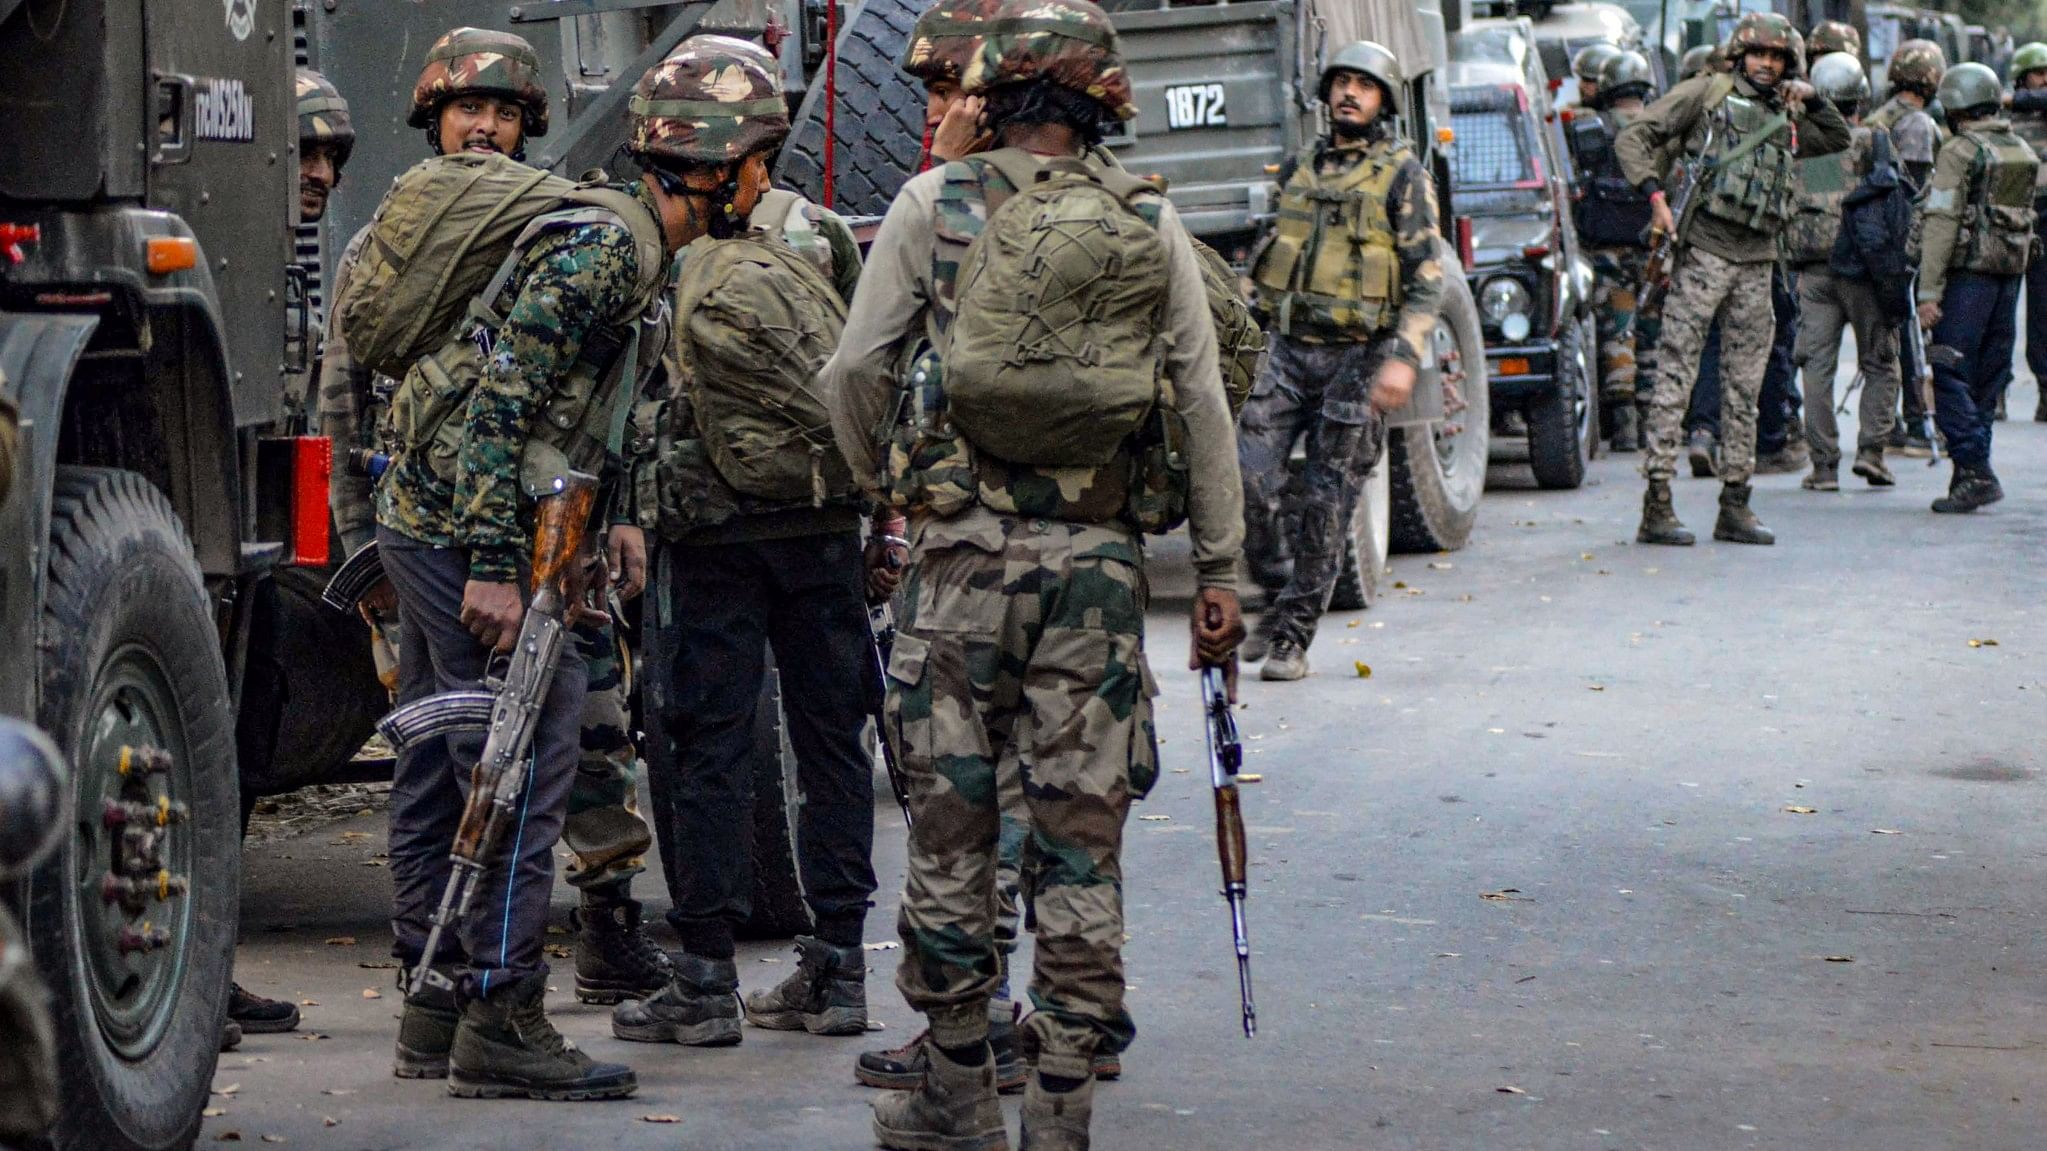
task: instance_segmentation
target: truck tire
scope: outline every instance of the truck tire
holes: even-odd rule
[[[896,63],[925,4],[908,0],[865,0],[845,19],[838,43],[836,140],[833,209],[847,216],[882,216],[902,184],[916,173],[924,132],[924,97],[921,88],[897,70]],[[781,152],[775,173],[777,186],[788,187],[816,203],[825,204],[823,181],[825,90],[821,65],[796,115],[790,135]]]
[[[234,725],[219,637],[187,535],[166,497],[139,475],[123,470],[63,467],[55,480],[40,641],[40,722],[72,761],[76,802],[73,833],[29,881],[25,924],[52,1001],[61,1056],[62,1109],[48,1144],[64,1151],[152,1151],[189,1147],[197,1135],[217,1059],[239,914],[240,847]],[[122,831],[104,814],[115,801],[142,815],[165,801],[182,806],[124,877],[143,879],[164,871],[187,890],[130,907],[103,901],[100,888]],[[166,768],[121,771],[123,747],[160,749],[169,755]],[[137,933],[145,922],[163,933],[161,946],[120,951],[121,935]]]
[[[1583,321],[1572,322],[1559,349],[1559,386],[1528,404],[1527,416],[1530,465],[1539,488],[1550,490],[1573,490],[1582,485],[1592,445],[1597,441],[1596,381],[1592,378]]]
[[[771,654],[755,718],[755,753],[753,763],[753,814],[751,915],[735,932],[744,939],[785,939],[810,930],[812,922],[804,897],[796,851],[795,827],[801,800],[796,758],[788,737],[779,677]]]
[[[1331,598],[1330,611],[1368,610],[1376,601],[1377,579],[1385,567],[1389,548],[1390,516],[1389,462],[1382,458],[1370,474],[1358,507],[1351,538],[1346,547],[1345,559]]]
[[[1436,334],[1436,351],[1446,391],[1454,386],[1462,409],[1446,404],[1445,419],[1391,429],[1387,454],[1391,488],[1391,549],[1398,553],[1453,551],[1467,543],[1484,489],[1490,427],[1490,400],[1481,330],[1470,288],[1461,275],[1445,276],[1445,296]]]

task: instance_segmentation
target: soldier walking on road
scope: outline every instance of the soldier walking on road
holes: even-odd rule
[[[659,536],[655,618],[668,697],[650,703],[650,719],[675,752],[653,781],[671,865],[672,922],[684,943],[673,978],[653,996],[616,1008],[613,1034],[634,1041],[727,1047],[742,1040],[733,931],[748,915],[752,881],[748,848],[756,715],[772,648],[804,798],[794,839],[816,934],[798,937],[798,968],[778,986],[746,996],[745,1015],[757,1027],[847,1036],[866,1031],[864,924],[873,889],[873,763],[863,738],[876,673],[866,610],[857,490],[832,440],[829,415],[814,381],[843,324],[844,299],[859,278],[858,250],[844,221],[788,192],[770,190],[769,165],[790,128],[778,65],[761,47],[731,37],[702,35],[688,39],[647,75],[631,99],[635,125],[628,149],[704,231],[683,256],[667,400],[636,422],[653,451],[634,463],[639,522]]]
[[[842,344],[825,373],[838,441],[862,482],[913,493],[903,624],[888,669],[888,722],[910,784],[915,814],[900,927],[905,950],[897,986],[930,1023],[922,1082],[876,1103],[876,1137],[888,1148],[1007,1148],[989,1045],[988,1000],[999,978],[992,915],[999,825],[997,758],[1017,753],[1035,849],[1046,863],[1035,885],[1036,965],[1023,1044],[1036,1063],[1023,1106],[1023,1147],[1039,1151],[1085,1149],[1092,1106],[1091,1054],[1130,1039],[1122,966],[1121,839],[1129,803],[1156,780],[1139,526],[1157,527],[1155,492],[1175,494],[1191,516],[1198,584],[1193,622],[1197,661],[1225,665],[1242,634],[1233,583],[1242,520],[1230,425],[1198,262],[1175,212],[1153,187],[1119,172],[1074,165],[1108,122],[1136,115],[1111,22],[1086,0],[1020,0],[1006,6],[966,77],[1002,147],[909,180],[884,220]],[[1039,316],[1062,322],[1043,298],[1048,284],[1017,281],[1010,244],[1040,252],[1042,212],[1056,212],[1086,238],[1054,253],[1121,266],[1087,290],[1131,292],[1128,303],[1089,329],[1117,359],[1082,367],[1063,357],[1037,388],[988,371]],[[944,371],[943,410],[920,419],[908,473],[883,477],[877,444],[895,440],[898,356],[928,334]],[[1132,477],[1142,426],[1157,419],[1185,425],[1185,488]],[[1088,421],[1062,400],[1115,400],[1128,419]],[[1122,405],[1140,387],[1152,403],[1136,410]],[[990,247],[974,242],[986,229],[1010,242]],[[967,252],[992,254],[963,270]]]
[[[1923,199],[1924,221],[1917,290],[1918,323],[1931,332],[1926,345],[1937,395],[1934,414],[1954,465],[1949,493],[1931,504],[1936,513],[1968,513],[2004,498],[1990,463],[1994,411],[2012,376],[2017,300],[2033,255],[2036,189],[2041,161],[2001,114],[2001,85],[1985,65],[1967,63],[1948,70],[1937,93],[1955,133],[1943,144]]]
[[[1923,189],[1931,176],[1937,152],[1947,137],[1947,130],[1928,110],[1948,66],[1941,48],[1931,41],[1914,39],[1899,44],[1886,66],[1887,100],[1865,119],[1866,126],[1889,133],[1899,162],[1915,186]],[[1931,429],[1921,390],[1917,385],[1901,388],[1903,418],[1894,429],[1886,449],[1908,457],[1925,458],[1932,454]],[[1922,366],[1914,360],[1910,341],[1901,341],[1901,371],[1903,380],[1918,381]],[[1907,309],[1917,305],[1908,300]]]
[[[1680,84],[1622,131],[1618,145],[1626,176],[1651,197],[1656,223],[1681,247],[1667,298],[1643,471],[1648,480],[1638,542],[1689,546],[1695,539],[1676,517],[1669,488],[1680,446],[1680,422],[1708,330],[1717,317],[1722,323],[1722,490],[1715,539],[1765,545],[1775,540],[1749,508],[1758,389],[1765,371],[1774,327],[1770,285],[1782,231],[1793,215],[1796,159],[1839,151],[1850,142],[1849,130],[1839,113],[1796,76],[1803,71],[1803,39],[1782,16],[1752,13],[1741,18],[1729,43],[1736,73],[1701,77]],[[1683,221],[1675,220],[1663,187],[1663,154],[1674,145],[1681,148],[1698,184]]]
[[[1253,306],[1267,323],[1269,357],[1241,417],[1239,456],[1244,486],[1246,544],[1255,578],[1275,591],[1244,654],[1263,661],[1262,680],[1298,680],[1309,674],[1307,651],[1332,594],[1365,480],[1385,447],[1384,414],[1408,402],[1444,295],[1435,192],[1431,179],[1398,128],[1405,77],[1390,50],[1361,40],[1336,52],[1320,78],[1319,96],[1329,111],[1331,134],[1294,161],[1284,177],[1275,232],[1252,262]],[[1300,504],[1292,521],[1290,575],[1281,565],[1282,498],[1292,445],[1306,437]]]
[[[1624,176],[1614,146],[1620,130],[1640,114],[1653,91],[1648,61],[1637,52],[1620,52],[1609,57],[1601,69],[1598,97],[1568,121],[1567,136],[1579,178],[1574,220],[1596,276],[1593,297],[1599,342],[1600,407],[1608,414],[1612,451],[1631,452],[1640,449],[1639,405],[1648,399],[1638,382],[1654,376],[1653,353],[1661,316],[1643,314],[1640,307],[1650,214],[1648,199]]]
[[[2032,148],[2037,156],[2047,159],[2047,43],[2032,42],[2019,47],[2012,57],[2010,72],[2014,89],[2008,97],[2012,130]],[[2039,392],[2033,420],[2047,423],[2047,247],[2037,246],[2026,273],[2026,358]],[[2034,203],[2036,219],[2047,209],[2047,165],[2043,165],[2040,183],[2036,186]]]

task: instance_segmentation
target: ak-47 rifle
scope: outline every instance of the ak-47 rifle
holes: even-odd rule
[[[531,596],[502,679],[485,681],[487,690],[447,693],[422,699],[390,713],[378,726],[397,751],[418,740],[474,729],[483,700],[490,703],[483,723],[489,734],[471,774],[471,786],[451,851],[452,872],[433,918],[424,952],[409,981],[412,995],[449,981],[431,967],[443,932],[468,912],[478,884],[515,813],[528,780],[530,748],[567,637],[566,622],[571,609],[570,579],[578,563],[597,497],[597,479],[572,471],[537,505]]]
[[[870,626],[877,663],[876,691],[871,694],[870,713],[876,732],[876,738],[892,792],[904,815],[906,827],[913,824],[907,781],[901,770],[895,751],[889,740],[884,711],[888,665],[896,633],[891,606],[887,600],[869,607]],[[879,536],[879,542],[890,547],[908,547],[908,542],[900,536]],[[891,549],[888,558],[891,568],[900,566]]]
[[[1256,1035],[1256,1017],[1252,991],[1249,948],[1244,909],[1247,895],[1247,860],[1246,837],[1240,806],[1237,778],[1242,762],[1242,748],[1231,708],[1224,669],[1212,666],[1201,669],[1201,678],[1207,722],[1207,738],[1217,822],[1217,843],[1225,896],[1231,908],[1234,947],[1237,957],[1243,1030],[1248,1039]]]
[[[1925,434],[1930,450],[1929,467],[1937,466],[1940,460],[1939,437],[1935,422],[1936,395],[1931,359],[1942,356],[1944,366],[1951,366],[1950,360],[1959,360],[1958,354],[1946,346],[1929,346],[1917,315],[1917,273],[1908,278],[1906,302],[1907,314],[1904,321],[1917,376],[1913,384],[1920,389],[1926,416]]]
[[[1667,291],[1677,256],[1678,238],[1684,234],[1693,202],[1701,185],[1715,167],[1711,160],[1713,136],[1717,126],[1716,120],[1709,119],[1704,142],[1699,155],[1686,159],[1686,177],[1675,198],[1669,205],[1677,235],[1670,235],[1652,224],[1645,238],[1649,252],[1644,268],[1643,289],[1637,303],[1637,311],[1653,310]]]

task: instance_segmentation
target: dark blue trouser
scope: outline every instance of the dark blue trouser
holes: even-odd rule
[[[1774,327],[1771,351],[1758,400],[1757,439],[1756,450],[1759,457],[1780,451],[1788,444],[1792,421],[1800,414],[1801,402],[1793,353],[1800,318],[1795,279],[1781,267],[1772,276]],[[1701,355],[1699,375],[1692,392],[1684,422],[1686,433],[1703,429],[1718,438],[1720,399],[1720,326],[1715,321]]]
[[[2030,371],[2043,388],[2042,396],[2047,396],[2047,255],[2034,260],[2025,275],[2026,295],[2026,357]]]
[[[1956,467],[1989,468],[1992,432],[1997,400],[2011,382],[2016,335],[2016,307],[2024,277],[1955,272],[1950,276],[1941,305],[1942,315],[1931,334],[1927,358],[1932,362],[1936,397],[1935,418]]]
[[[517,816],[494,854],[452,939],[444,933],[437,960],[468,962],[461,990],[467,996],[486,996],[546,968],[543,947],[554,875],[554,858],[579,757],[579,733],[585,686],[584,659],[572,642],[562,651],[534,738],[530,774]],[[393,955],[409,966],[419,959],[451,870],[449,856],[485,735],[477,731],[419,744],[398,758],[389,805],[391,871],[394,886]],[[433,693],[482,687],[489,653],[461,624],[458,615],[469,570],[466,551],[434,547],[381,526],[376,531],[381,555],[400,602],[400,702]]]

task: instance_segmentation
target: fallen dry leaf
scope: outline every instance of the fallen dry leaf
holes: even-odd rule
[[[329,1088],[323,1089],[323,1093],[332,1096],[341,1096],[350,1095],[355,1093],[355,1089],[345,1088]]]
[[[320,1006],[319,1001],[309,998],[300,999],[300,1006]]]
[[[225,1115],[227,1113],[225,1109],[220,1107],[207,1107],[202,1110],[202,1117],[217,1117]]]
[[[1409,585],[1402,581],[1396,580],[1392,586],[1396,589],[1406,589]]]
[[[331,1037],[324,1033],[310,1032],[297,1035],[296,1038],[308,1042],[324,1040]]]
[[[1853,957],[1848,955],[1828,955],[1823,957],[1825,962],[1834,963],[1854,963]]]
[[[381,961],[364,961],[357,964],[358,968],[377,970],[396,969],[400,966],[396,961],[385,960]]]
[[[325,1127],[333,1127],[339,1125],[340,1121],[336,1118],[331,1116],[323,1116],[322,1120]]]
[[[333,946],[354,946],[357,942],[356,938],[352,936],[337,936],[330,937],[325,940],[326,945]]]
[[[1514,1086],[1500,1086],[1495,1088],[1497,1093],[1501,1093],[1515,1095],[1526,1095],[1525,1090]]]
[[[1999,646],[1998,640],[1986,638],[1980,639],[1973,638],[1968,641],[1968,645],[1972,648],[1992,647]]]
[[[267,1143],[280,1144],[288,1142],[287,1138],[280,1135],[268,1134],[264,1134],[260,1137],[263,1142]]]
[[[223,1096],[232,1096],[238,1093],[241,1089],[240,1083],[232,1083],[223,1088],[218,1089],[213,1093]]]
[[[1809,806],[1791,805],[1787,805],[1782,808],[1785,813],[1800,814],[1815,814],[1817,809]]]
[[[665,1114],[648,1114],[641,1117],[643,1122],[659,1124],[673,1124],[682,1122],[678,1115]]]
[[[1427,565],[1433,570],[1437,570],[1441,571],[1453,569],[1454,564],[1446,561],[1442,562],[1432,561]]]
[[[900,945],[899,941],[893,940],[885,940],[863,944],[863,949],[869,951],[886,951],[898,949]]]
[[[1357,677],[1368,679],[1372,677],[1372,669],[1370,665],[1361,661],[1354,661],[1354,669]]]
[[[1498,902],[1527,901],[1516,898],[1520,896],[1519,889],[1505,888],[1495,891],[1482,892],[1480,898],[1484,900]]]
[[[220,1142],[237,1142],[242,1141],[242,1135],[237,1131],[224,1131],[215,1137],[215,1141]]]
[[[1589,685],[1589,690],[1597,692],[1604,692],[1606,689],[1604,685]]]
[[[361,997],[366,1000],[382,999],[382,993],[374,988],[365,988],[361,993]]]
[[[1170,821],[1171,816],[1162,814],[1148,814],[1140,816],[1140,821],[1151,822],[1165,822]]]
[[[1357,620],[1351,620],[1345,626],[1349,629],[1355,629],[1359,627],[1361,621]]]
[[[1261,773],[1242,772],[1237,775],[1237,781],[1241,783],[1247,783],[1254,784],[1262,782],[1264,777]]]

